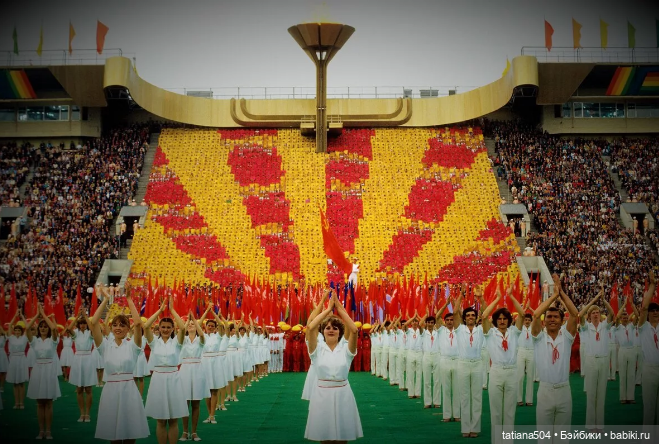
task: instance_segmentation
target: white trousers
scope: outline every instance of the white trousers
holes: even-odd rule
[[[483,383],[482,380],[482,369],[479,365],[482,360],[460,360],[458,366],[458,375],[460,399],[461,429],[461,433],[481,433],[481,428]]]
[[[501,366],[493,365],[490,370],[489,393],[489,400],[490,406],[492,443],[504,443],[501,431],[512,432],[515,420],[517,392],[517,366]]]
[[[372,347],[371,350],[371,374],[374,375],[379,376],[380,374],[380,362],[379,362],[381,358],[381,347]]]
[[[518,348],[517,365],[518,390],[517,397],[517,403],[525,402],[527,404],[532,404],[533,402],[534,381],[535,373],[535,368],[534,349]],[[525,401],[523,401],[524,385],[526,385],[526,392]],[[524,377],[526,373],[526,384],[524,384]]]
[[[490,370],[490,358],[488,349],[485,346],[481,351],[482,373],[483,390],[487,387],[488,381],[488,377]]]
[[[424,406],[437,405],[441,405],[441,391],[440,368],[440,359],[441,357],[439,353],[423,353],[422,363]]]
[[[610,375],[608,379],[615,380],[616,376],[618,359],[617,354],[618,356],[617,344],[611,341],[609,345],[609,351],[610,367],[609,365]]]
[[[551,435],[551,439],[544,439],[540,441],[544,443],[555,442],[566,442],[566,440],[560,440],[560,431],[568,431],[571,425],[572,405],[571,391],[569,381],[562,384],[553,384],[540,382],[538,392],[536,414],[536,424],[539,431],[548,431]],[[558,437],[554,437],[554,433],[558,433]]]
[[[623,401],[628,400],[633,402],[635,395],[636,366],[637,354],[635,347],[621,347],[618,351],[618,368],[620,379],[619,392],[620,390],[620,400]]]
[[[398,383],[397,363],[398,361],[398,349],[389,347],[389,355],[388,359],[389,367],[389,377],[390,385],[394,385]]]
[[[389,352],[389,348],[388,346],[386,347],[382,347],[381,351],[380,366],[379,370],[380,374],[385,380],[388,378],[388,368]]]
[[[406,374],[406,387],[408,390],[408,397],[416,396],[421,397],[422,362],[422,352],[410,350],[408,352]]]
[[[642,375],[644,367],[643,362],[644,364],[644,359],[641,346],[634,347],[637,351],[637,358],[636,375],[636,379],[635,383],[638,385],[642,384]]]
[[[659,365],[655,365],[645,362],[643,369],[642,391],[643,399],[643,425],[659,425],[659,411],[658,407],[659,403]]]
[[[460,418],[460,405],[461,401],[459,393],[458,375],[459,367],[459,361],[455,358],[442,357],[440,361],[440,372],[442,384],[443,400],[443,419]]]
[[[604,427],[604,410],[607,380],[609,373],[609,356],[600,357],[588,356],[586,358],[586,379],[585,379],[587,400],[586,419],[586,428],[591,429],[595,428],[600,429]]]
[[[400,388],[402,391],[405,387],[405,372],[407,356],[407,350],[404,348],[399,348],[398,352],[397,361],[397,380]]]

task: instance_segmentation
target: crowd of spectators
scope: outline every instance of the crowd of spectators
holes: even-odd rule
[[[0,201],[2,206],[20,206],[20,202],[19,189],[25,182],[34,154],[34,149],[28,142],[20,145],[14,143],[4,143],[0,149]]]
[[[50,284],[55,295],[61,285],[70,302],[74,300],[78,282],[85,289],[94,285],[94,280],[104,261],[118,253],[115,228],[111,226],[121,207],[128,204],[136,190],[149,140],[149,126],[132,126],[113,131],[99,139],[92,140],[73,150],[53,147],[37,150],[34,156],[34,177],[26,187],[24,200],[31,222],[19,236],[0,250],[0,278],[7,292],[14,283],[19,298],[27,293],[28,282],[42,300]]]
[[[507,182],[515,200],[526,205],[533,217],[536,231],[529,234],[527,240],[545,260],[551,271],[566,273],[568,292],[580,306],[597,294],[603,281],[609,290],[615,281],[623,286],[628,279],[632,282],[643,281],[650,268],[656,266],[652,252],[642,236],[622,227],[617,218],[620,204],[620,197],[608,173],[606,161],[601,156],[612,151],[611,143],[601,139],[562,138],[548,134],[528,124],[511,122],[489,122],[485,129],[495,140],[496,152],[495,167]]]

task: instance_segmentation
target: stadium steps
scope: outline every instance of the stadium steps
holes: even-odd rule
[[[500,180],[496,172],[496,168],[493,167],[493,173],[495,176],[499,190],[500,197],[510,204],[512,201],[512,195],[505,180]],[[495,143],[494,139],[490,138],[483,138],[487,149],[488,155],[491,159],[496,158]]]
[[[158,133],[151,134],[149,148],[145,154],[144,163],[138,184],[138,188],[134,197],[137,203],[140,204],[145,196],[153,163],[158,144],[160,134]]]
[[[132,244],[132,239],[128,239],[126,242],[127,247],[124,247],[120,248],[120,250],[119,259],[123,260],[127,260],[128,258],[128,253]]]
[[[24,202],[25,198],[25,193],[28,183],[29,185],[32,181],[34,176],[34,172],[35,168],[33,164],[30,167],[24,183],[20,186],[19,190],[19,194],[21,202],[21,203]]]

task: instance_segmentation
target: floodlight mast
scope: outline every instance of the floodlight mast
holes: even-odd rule
[[[331,60],[347,41],[356,29],[347,25],[332,23],[303,23],[291,27],[287,30],[298,44],[314,63],[316,67],[316,120],[315,124],[316,136],[316,151],[320,153],[327,153],[327,133],[328,129],[326,100],[327,90],[327,66]]]

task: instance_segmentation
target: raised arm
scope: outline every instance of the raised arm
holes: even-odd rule
[[[533,314],[533,319],[531,327],[531,331],[533,336],[537,336],[541,332],[542,328],[542,322],[541,317],[546,311],[556,300],[560,295],[559,286],[555,285],[553,294],[548,298],[540,304]]]
[[[28,342],[32,342],[33,336],[32,332],[31,331],[31,327],[40,316],[41,315],[34,316],[28,323],[26,320],[22,312],[20,314],[22,320],[26,326],[25,331],[25,333],[27,337]]]
[[[96,311],[93,315],[91,319],[88,318],[85,311],[83,311],[83,317],[88,322],[90,330],[94,324],[98,324],[100,318],[108,304],[109,300],[107,293],[102,293],[102,297],[103,299],[101,303],[98,307]]]
[[[323,309],[323,307],[329,293],[329,290],[325,290],[325,291],[319,302],[314,308],[310,314],[306,324],[307,328],[313,320],[314,319],[320,314]]]
[[[43,305],[39,303],[38,306],[38,311],[48,326],[51,330],[52,334],[52,340],[56,342],[57,342],[59,333],[57,329],[57,324],[51,320],[48,316],[46,316],[44,312]]]
[[[334,299],[330,299],[330,301],[327,308],[318,315],[314,319],[308,326],[307,331],[307,339],[309,351],[310,355],[315,351],[317,344],[318,329],[323,319],[324,319],[330,314],[331,314],[334,307]]]
[[[334,295],[334,304],[337,308],[338,313],[339,317],[343,320],[345,327],[346,331],[350,333],[350,335],[348,338],[348,347],[351,353],[355,354],[357,351],[357,335],[358,329],[341,303],[340,304],[336,298],[336,295]]]
[[[524,312],[524,308],[523,307],[520,303],[512,294],[512,289],[513,288],[509,289],[508,297],[512,300],[516,310],[518,314],[517,318],[515,322],[515,326],[521,331],[521,330],[523,326]]]
[[[166,302],[163,300],[159,308],[147,321],[144,325],[144,333],[147,340],[147,343],[151,343],[153,340],[153,333],[151,329],[152,325],[155,321],[162,313],[164,311]]]
[[[603,301],[607,309],[607,322],[610,326],[612,324],[614,316],[614,310],[606,299],[602,298]],[[624,311],[624,306],[623,304],[623,308],[618,311],[622,312],[623,309]]]
[[[184,338],[185,338],[186,328],[185,324],[176,311],[174,307],[173,297],[170,293],[169,298],[169,309],[176,324],[179,329],[177,335],[177,339],[179,344],[183,344]]]
[[[572,300],[566,295],[561,286],[560,290],[560,294],[562,301],[570,315],[567,321],[566,329],[572,336],[576,336],[579,314],[578,316],[578,311]]]
[[[581,326],[585,326],[585,316],[592,305],[594,305],[597,300],[603,295],[603,289],[578,313],[579,317]]]
[[[653,271],[650,271],[649,276],[649,284],[648,289],[645,293],[643,299],[639,316],[638,327],[640,327],[647,321],[648,313],[649,306],[651,302],[656,289],[656,281],[655,276]]]
[[[141,317],[138,311],[130,293],[127,288],[127,300],[128,304],[133,320],[133,341],[138,347],[142,347],[142,331],[143,329]]]
[[[192,311],[191,310],[188,317],[189,321],[193,322],[198,336],[199,336],[201,344],[205,344],[205,335],[203,330],[200,325],[200,323],[196,320]]]
[[[501,299],[502,295],[499,288],[497,288],[496,296],[492,302],[485,309],[482,314],[482,326],[484,334],[488,333],[491,326],[490,316]]]

